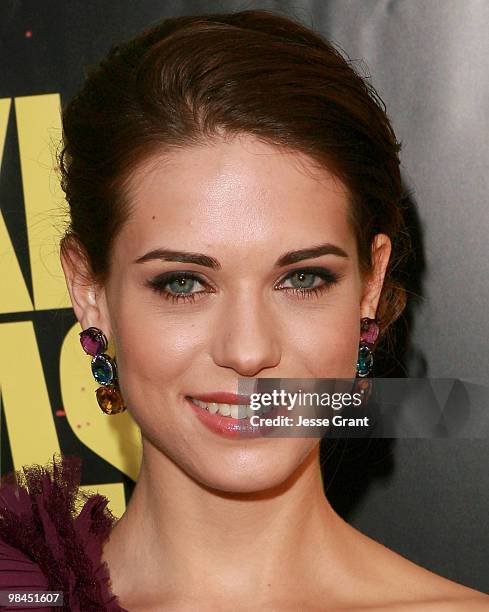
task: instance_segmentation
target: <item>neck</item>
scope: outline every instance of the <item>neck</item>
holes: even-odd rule
[[[114,529],[103,554],[111,573],[113,590],[123,601],[123,593],[130,592],[137,602],[135,592],[164,594],[185,593],[192,584],[192,594],[205,600],[216,600],[223,597],[256,597],[256,601],[272,592],[289,592],[293,584],[303,591],[308,569],[326,561],[333,583],[339,570],[331,559],[341,559],[350,528],[333,510],[324,494],[319,464],[319,444],[315,445],[298,470],[287,481],[272,489],[253,493],[225,493],[211,489],[196,482],[151,444],[144,439],[142,464],[137,483],[125,513]],[[131,550],[131,567],[124,569],[122,550]]]

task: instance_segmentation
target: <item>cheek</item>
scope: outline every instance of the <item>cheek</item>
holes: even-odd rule
[[[132,316],[127,307],[117,315],[117,328],[114,332],[120,387],[129,411],[140,429],[142,434],[153,446],[185,467],[187,472],[192,473],[196,468],[192,464],[196,452],[192,449],[199,445],[194,438],[193,416],[190,411],[182,410],[184,400],[182,394],[189,391],[198,362],[198,354],[202,352],[202,338],[198,339],[197,324],[190,322],[184,323],[159,312],[153,307],[153,312],[141,317],[141,305],[136,316]]]
[[[316,378],[354,378],[356,374],[356,364],[358,352],[360,320],[360,309],[356,300],[349,303],[328,305],[320,309],[310,310],[306,316],[298,317],[293,326],[294,331],[289,340],[290,351],[295,355],[295,369],[299,378],[304,368],[307,372],[307,377]]]
[[[117,363],[121,389],[126,400],[130,406],[140,407],[151,406],[153,410],[166,404],[165,400],[176,392],[185,391],[177,385],[183,380],[190,369],[195,366],[197,353],[201,350],[205,332],[209,325],[202,325],[202,321],[178,314],[177,305],[173,314],[163,310],[153,301],[144,301],[128,294],[124,299],[114,300],[114,308],[111,312],[114,323],[113,328]]]
[[[125,383],[144,384],[158,387],[159,392],[169,391],[172,387],[171,382],[175,381],[190,368],[201,341],[193,325],[184,328],[183,324],[156,318],[154,323],[147,319],[144,324],[136,324],[132,321],[121,321],[118,328],[116,351],[120,377]]]
[[[301,360],[306,366],[309,378],[354,378],[356,373],[356,363],[358,352],[358,334],[359,322],[356,318],[350,321],[341,320],[341,325],[329,325],[320,331],[316,332],[296,343],[301,353]]]

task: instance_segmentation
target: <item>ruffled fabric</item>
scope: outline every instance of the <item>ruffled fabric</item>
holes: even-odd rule
[[[62,455],[54,453],[52,462],[46,466],[30,465],[3,477],[0,486],[0,590],[41,590],[62,591],[64,595],[64,606],[21,608],[25,610],[50,610],[76,612],[128,612],[118,604],[117,597],[111,592],[108,566],[101,558],[103,546],[117,520],[107,506],[108,500],[104,495],[80,491],[81,457]],[[1,607],[19,611],[19,607]]]

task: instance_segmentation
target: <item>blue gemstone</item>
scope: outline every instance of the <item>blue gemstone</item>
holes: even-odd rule
[[[94,377],[97,382],[102,385],[107,385],[111,384],[114,380],[115,376],[115,365],[109,356],[104,354],[100,354],[93,358],[91,363],[92,371]]]
[[[366,376],[370,371],[373,365],[373,354],[368,346],[362,345],[359,349],[358,355],[357,366],[358,376]]]

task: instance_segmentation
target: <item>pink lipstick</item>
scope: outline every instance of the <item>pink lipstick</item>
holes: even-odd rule
[[[206,408],[199,405],[192,400],[195,399],[209,404],[216,403],[245,406],[249,406],[249,398],[241,396],[241,399],[235,394],[211,393],[213,394],[200,394],[194,398],[186,395],[185,399],[194,412],[201,423],[208,429],[225,437],[233,439],[244,438],[255,438],[264,436],[261,427],[252,425],[249,416],[241,419],[234,418],[231,416],[226,416],[217,412],[213,413]],[[227,401],[223,401],[224,397]]]

